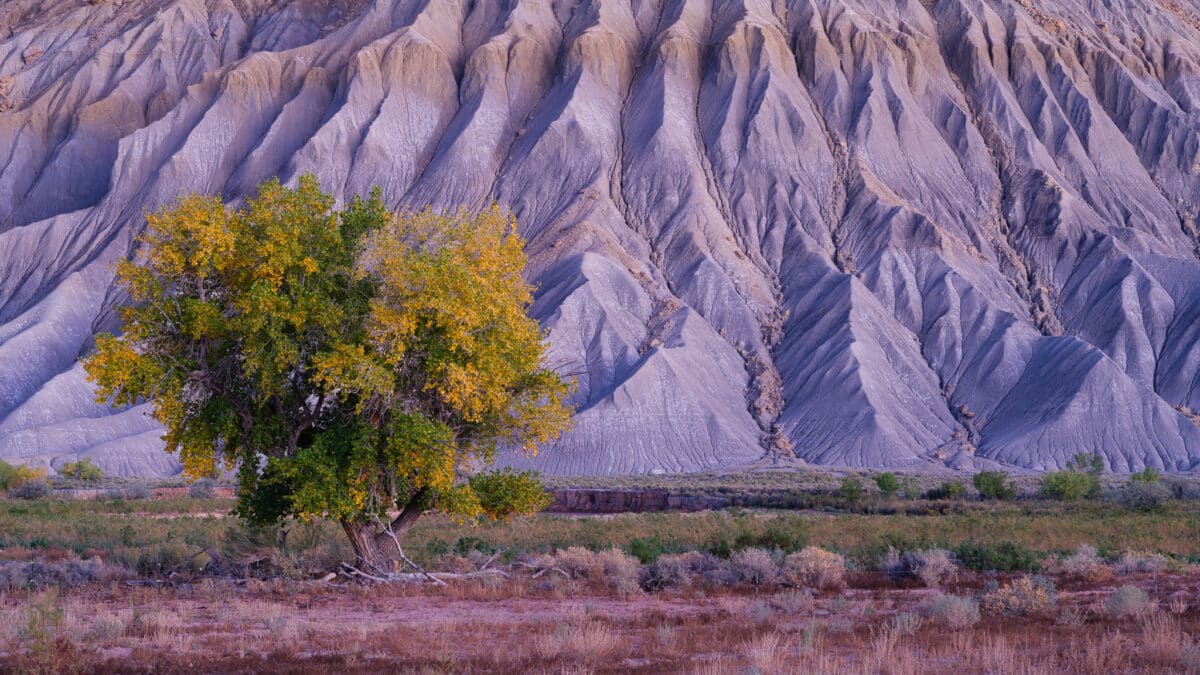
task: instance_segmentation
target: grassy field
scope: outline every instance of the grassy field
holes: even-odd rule
[[[926,504],[903,504],[893,513],[817,513],[776,510],[729,510],[695,513],[656,513],[577,516],[543,514],[510,522],[458,523],[442,516],[427,516],[408,535],[405,548],[423,565],[437,566],[442,557],[478,551],[501,553],[504,560],[576,546],[592,549],[621,548],[650,563],[659,554],[701,549],[723,556],[749,546],[792,551],[809,544],[840,552],[862,567],[870,566],[891,547],[901,552],[916,549],[1013,546],[1036,556],[1069,551],[1088,543],[1111,557],[1125,550],[1163,553],[1182,563],[1200,561],[1200,511],[1193,502],[1181,502],[1162,512],[1129,511],[1103,502],[1062,503],[1030,501],[1011,503],[954,502],[935,512]],[[153,500],[0,500],[0,560],[99,558],[145,576],[219,565],[222,573],[272,560],[286,560],[292,575],[319,574],[351,556],[339,528],[329,522],[294,523],[282,530],[250,529],[229,515],[233,500],[174,498]],[[915,508],[921,515],[905,513],[902,508]]]
[[[699,673],[1200,672],[1200,502],[1178,499],[1153,512],[1128,510],[1106,501],[885,500],[869,494],[851,507],[826,498],[820,510],[755,509],[598,515],[542,514],[509,522],[467,524],[434,515],[421,520],[405,539],[407,553],[447,582],[375,584],[333,572],[352,557],[339,528],[329,522],[291,523],[282,528],[252,529],[230,516],[232,498],[0,499],[0,672],[329,672],[672,672]],[[679,490],[744,491],[748,478],[713,478],[674,487]],[[804,572],[813,559],[832,581]]]
[[[616,673],[886,673],[894,675],[925,673],[1195,673],[1200,667],[1200,615],[1193,605],[1177,603],[1181,587],[1197,582],[1194,576],[1168,584],[1144,578],[1125,581],[1123,588],[1145,587],[1155,608],[1133,615],[1115,615],[1106,599],[1118,594],[1111,585],[1057,593],[1052,607],[1024,616],[984,614],[962,620],[939,611],[936,590],[854,587],[812,593],[790,590],[716,590],[697,587],[671,594],[606,595],[582,590],[545,589],[520,580],[498,585],[473,582],[434,588],[359,586],[321,587],[311,582],[255,582],[239,586],[220,581],[175,588],[105,588],[0,595],[0,670],[22,672],[225,672]],[[967,599],[974,591],[963,582],[945,590]]]

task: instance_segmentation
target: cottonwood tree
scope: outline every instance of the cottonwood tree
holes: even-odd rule
[[[463,517],[505,518],[539,509],[547,500],[534,474],[489,470],[499,447],[516,446],[530,453],[568,427],[570,385],[543,364],[543,332],[527,314],[532,288],[522,277],[525,260],[514,217],[494,206],[480,213],[388,213],[377,191],[337,212],[312,176],[304,176],[293,190],[270,180],[241,208],[228,208],[216,197],[191,196],[149,218],[135,258],[118,263],[117,278],[132,302],[121,309],[124,334],[98,336],[95,352],[83,362],[100,400],[125,405],[152,399],[155,417],[166,427],[167,448],[178,453],[188,475],[205,477],[223,468],[239,473],[238,514],[258,524],[289,518],[332,518],[342,525],[361,564],[380,570],[392,567],[400,553],[399,539],[422,514],[435,510]]]

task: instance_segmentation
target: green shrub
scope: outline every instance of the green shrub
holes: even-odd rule
[[[919,481],[912,477],[906,477],[900,480],[900,490],[907,499],[915,499],[921,496],[922,492]]]
[[[891,472],[885,472],[875,476],[875,482],[881,493],[887,498],[894,498],[900,490],[900,483],[896,475]]]
[[[1075,456],[1065,470],[1050,473],[1043,477],[1040,484],[1041,494],[1045,497],[1062,501],[1073,501],[1098,498],[1101,493],[1099,478],[1104,469],[1103,458],[1099,455],[1082,453]]]
[[[6,489],[12,490],[30,482],[45,482],[46,476],[46,472],[44,468],[25,465],[21,464],[15,465],[6,465],[7,469],[2,472],[7,476],[5,486]]]
[[[1111,594],[1106,602],[1106,610],[1109,615],[1118,618],[1141,616],[1153,611],[1154,605],[1145,591],[1135,586],[1129,585],[1123,585]]]
[[[1001,500],[1010,499],[1016,495],[1016,486],[1009,481],[1009,473],[1002,471],[981,471],[973,476],[973,484],[983,498]]]
[[[1137,472],[1130,475],[1129,483],[1156,484],[1161,483],[1161,473],[1155,468],[1148,466],[1141,472]]]
[[[189,497],[196,499],[209,499],[213,497],[215,493],[213,480],[206,478],[202,478],[192,483],[189,487]]]
[[[983,609],[990,614],[1010,616],[1023,616],[1044,614],[1050,611],[1056,604],[1056,591],[1053,583],[1042,577],[1030,577],[1026,576],[1014,580],[1005,586],[996,586],[989,588],[982,601]]]
[[[642,537],[631,539],[625,548],[627,553],[637,558],[643,564],[650,564],[654,563],[663,555],[669,552],[666,544],[656,535],[651,537]]]
[[[964,567],[977,571],[1036,571],[1040,569],[1040,556],[1033,550],[1012,542],[1002,542],[991,544],[969,541],[961,544],[955,552],[959,561]]]
[[[1090,474],[1071,470],[1065,470],[1049,473],[1040,480],[1040,493],[1045,497],[1061,501],[1076,501],[1088,498],[1094,498],[1100,495],[1100,485],[1096,477]]]
[[[39,478],[22,482],[14,487],[9,489],[8,495],[16,499],[29,500],[34,500],[43,499],[51,495],[52,490],[50,484],[45,479]]]
[[[456,555],[462,556],[466,556],[471,552],[476,551],[490,555],[496,552],[498,548],[490,542],[484,539],[473,536],[462,536],[456,542],[453,550]]]
[[[946,481],[942,485],[932,489],[926,493],[926,498],[933,500],[962,499],[966,493],[966,489],[962,482],[956,481]]]
[[[848,505],[853,506],[857,505],[861,500],[864,488],[861,480],[854,476],[847,476],[842,482],[838,490],[838,496],[842,498]]]
[[[772,584],[777,582],[780,577],[779,567],[770,553],[764,549],[758,548],[748,548],[733,554],[730,559],[730,565],[741,581],[757,586]]]
[[[60,474],[66,477],[86,481],[98,481],[103,478],[104,474],[103,470],[90,459],[85,457],[75,462],[64,463],[59,470]]]
[[[781,523],[772,523],[768,525],[765,531],[760,533],[748,531],[741,532],[735,537],[731,552],[751,548],[779,549],[785,552],[791,552],[804,548],[807,542],[807,535],[799,521],[793,521],[793,526],[789,527]],[[720,555],[718,551],[712,550],[710,546],[710,552]]]
[[[5,462],[0,461],[0,490],[7,490],[15,481],[17,471],[15,467]]]
[[[1162,511],[1171,500],[1173,496],[1169,487],[1159,482],[1150,482],[1130,480],[1127,484],[1113,494],[1111,499],[1126,509],[1150,512]]]
[[[978,604],[973,598],[951,595],[939,595],[934,597],[924,609],[925,615],[950,628],[956,630],[968,628],[979,622],[980,616],[980,609]]]
[[[139,500],[150,499],[153,495],[151,488],[146,483],[136,482],[127,485],[117,490],[109,490],[110,494],[113,498],[129,500]]]

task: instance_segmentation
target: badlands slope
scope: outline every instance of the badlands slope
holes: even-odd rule
[[[1200,2],[1188,0],[4,0],[0,5],[0,459],[57,464],[86,454],[114,474],[167,475],[178,470],[142,406],[117,412],[95,404],[77,361],[97,331],[115,330],[112,263],[128,253],[145,214],[192,190],[236,200],[265,178],[313,172],[341,199],[379,185],[393,206],[506,204],[519,215],[540,293],[533,310],[550,332],[553,363],[580,380],[576,429],[528,464],[553,473],[692,471],[782,457],[856,467],[1007,465],[1042,470],[1060,467],[1077,452],[1101,452],[1113,471],[1197,468],[1200,459],[1200,247]]]

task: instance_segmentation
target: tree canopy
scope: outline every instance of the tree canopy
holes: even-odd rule
[[[530,453],[568,428],[570,384],[544,365],[543,332],[527,314],[533,290],[521,275],[526,261],[514,218],[495,206],[481,211],[389,213],[376,189],[368,198],[354,198],[339,212],[313,176],[303,176],[294,189],[269,180],[242,208],[227,208],[218,197],[192,195],[149,217],[136,257],[119,263],[116,277],[132,301],[121,309],[123,335],[101,335],[85,367],[100,400],[122,405],[152,399],[155,417],[166,426],[165,441],[193,477],[236,468],[240,480],[238,514],[258,523],[289,517],[335,519],[341,523],[361,560],[376,566],[388,561],[391,544],[424,512],[437,510],[465,517],[503,518],[540,509],[546,497],[533,474],[489,469],[500,447],[519,447]]]

